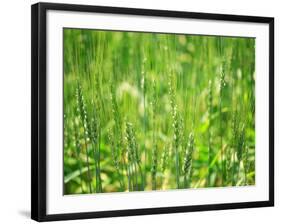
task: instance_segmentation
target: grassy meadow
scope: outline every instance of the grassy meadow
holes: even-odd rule
[[[64,194],[141,191],[234,186],[255,185],[255,38],[249,38],[129,32],[124,32],[72,29],[64,28],[64,35],[64,183]]]

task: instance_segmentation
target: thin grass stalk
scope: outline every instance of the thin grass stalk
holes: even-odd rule
[[[187,147],[185,151],[184,162],[183,170],[184,178],[184,186],[185,188],[189,188],[192,180],[191,181],[192,168],[192,164],[194,148],[194,136],[192,132],[191,132],[188,138],[188,142]]]
[[[96,189],[98,193],[103,191],[102,190],[101,167],[100,166],[100,153],[101,137],[102,139],[101,132],[102,121],[101,118],[101,114],[104,114],[104,102],[102,97],[101,80],[102,73],[98,67],[98,71],[95,75],[94,84],[95,92],[94,97],[96,97],[92,100],[94,100],[93,107],[94,105],[94,117],[95,121],[94,124],[96,129],[95,150],[95,155],[94,155],[96,163]],[[100,46],[99,46],[101,51],[105,50],[103,45],[102,45]],[[100,36],[99,41],[103,40]],[[101,56],[99,60],[102,60]]]
[[[101,129],[99,126],[99,134],[98,149],[97,155],[98,167],[98,174],[99,186],[98,184],[99,188],[99,192],[103,192],[102,187],[101,171],[100,161],[100,157],[101,141]]]
[[[224,133],[223,126],[223,116],[222,112],[223,96],[225,84],[225,63],[223,62],[221,67],[220,82],[220,89],[219,106],[220,124],[220,142],[221,154],[222,178],[222,184],[224,187],[225,181],[225,171],[226,173],[225,166],[225,158],[223,146],[223,131]]]
[[[237,144],[238,134],[238,128],[237,113],[236,109],[233,113],[232,124],[232,143],[233,153],[232,158],[233,156],[232,173],[232,186],[236,185],[235,184],[236,178],[235,180],[237,164],[236,157]]]
[[[83,98],[82,89],[79,83],[79,81],[77,87],[76,91],[77,107],[77,108],[80,119],[82,121],[84,133],[84,137],[86,152],[86,163],[87,167],[88,183],[88,187],[91,194],[92,192],[92,186],[91,182],[92,178],[90,170],[89,159],[89,151],[88,144],[89,138],[88,119],[86,105]]]
[[[111,98],[112,110],[114,122],[114,135],[117,136],[117,139],[113,141],[115,142],[116,140],[115,148],[116,146],[116,152],[121,158],[119,162],[118,170],[120,178],[122,178],[122,188],[126,187],[123,180],[122,171],[126,170],[125,167],[126,166],[123,152],[122,148],[124,144],[123,143],[122,121],[122,120],[120,116],[120,113],[116,97],[116,92],[114,84],[112,82],[111,87]]]
[[[208,171],[207,186],[211,187],[211,170],[212,154],[212,107],[213,102],[212,89],[212,82],[210,79],[209,83],[208,94],[208,116],[209,120],[208,133]]]
[[[140,164],[140,159],[138,153],[138,148],[135,137],[133,126],[131,123],[127,122],[126,123],[126,133],[127,147],[128,163],[130,174],[132,174],[132,169],[134,169],[133,172],[133,179],[132,177],[133,183],[132,190],[138,190],[138,170],[142,176]],[[141,182],[143,179],[144,178],[141,178]],[[139,170],[136,168],[140,168]]]
[[[176,100],[175,89],[174,85],[175,85],[174,81],[174,77],[171,73],[169,76],[169,92],[171,108],[172,115],[173,121],[173,146],[175,153],[175,159],[176,179],[177,187],[179,190],[180,186],[180,170],[179,155],[180,135],[180,130],[179,117],[177,109]]]
[[[98,174],[99,176],[98,169],[98,160],[97,156],[98,140],[99,135],[98,131],[99,127],[98,118],[97,112],[95,104],[93,106],[93,116],[91,120],[91,138],[93,150],[94,163],[95,167],[95,192],[97,193],[99,192],[98,181]]]
[[[101,132],[101,124],[99,106],[99,102],[96,97],[93,103],[93,116],[91,122],[90,130],[91,136],[91,141],[92,141],[95,165],[95,174],[96,192],[98,193],[102,191],[100,165],[100,152]]]
[[[156,107],[157,101],[156,86],[155,79],[153,82],[153,91],[152,107],[152,123],[153,127],[152,146],[152,165],[151,169],[152,183],[152,190],[156,190],[157,186],[156,180],[157,168],[157,149],[156,130]]]
[[[143,119],[143,127],[145,138],[146,140],[146,87],[146,73],[145,69],[146,63],[146,58],[143,59],[142,68],[142,83],[141,83],[143,98],[143,114],[144,112]],[[145,141],[143,145],[144,157],[144,173],[143,182],[142,180],[144,187],[143,185],[143,189],[146,184],[146,176],[147,158],[147,152],[145,143]]]

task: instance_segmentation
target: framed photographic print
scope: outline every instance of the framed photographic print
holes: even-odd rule
[[[32,6],[32,218],[38,221],[44,221],[152,214],[257,207],[274,205],[274,18],[156,10],[45,3],[39,3]]]

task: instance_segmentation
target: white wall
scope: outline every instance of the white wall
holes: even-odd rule
[[[0,12],[0,223],[35,223],[29,218],[30,212],[30,5],[36,1],[14,0],[1,1]],[[128,7],[132,7],[203,12],[250,15],[275,17],[275,87],[275,115],[275,143],[276,173],[275,177],[276,183],[276,208],[262,208],[204,212],[162,215],[129,217],[63,222],[59,223],[133,223],[211,223],[263,223],[280,219],[281,207],[280,189],[281,185],[280,170],[280,151],[281,143],[279,138],[281,125],[280,120],[281,109],[280,104],[281,90],[277,88],[281,84],[279,75],[280,71],[280,41],[281,37],[280,30],[280,6],[277,0],[258,1],[234,0],[230,1],[222,0],[118,0],[71,0],[65,1],[59,0],[64,3],[71,3]]]

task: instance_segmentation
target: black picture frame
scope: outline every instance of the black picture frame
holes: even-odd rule
[[[32,150],[31,161],[31,173],[32,177],[31,184],[31,218],[37,221],[49,221],[108,217],[171,213],[213,210],[245,208],[274,206],[274,18],[233,15],[188,12],[178,11],[169,11],[145,9],[127,8],[81,5],[46,3],[38,3],[32,5],[31,16],[31,39],[32,43],[31,48],[31,74],[32,78],[31,87],[31,112],[31,119],[32,135],[31,146]],[[81,12],[95,12],[117,14],[149,16],[155,16],[199,19],[223,21],[249,22],[269,24],[269,122],[269,200],[263,201],[237,203],[215,204],[188,206],[166,207],[138,209],[91,212],[80,213],[58,214],[50,215],[46,214],[46,132],[47,125],[46,120],[46,95],[46,35],[46,14],[47,10],[57,10]]]

